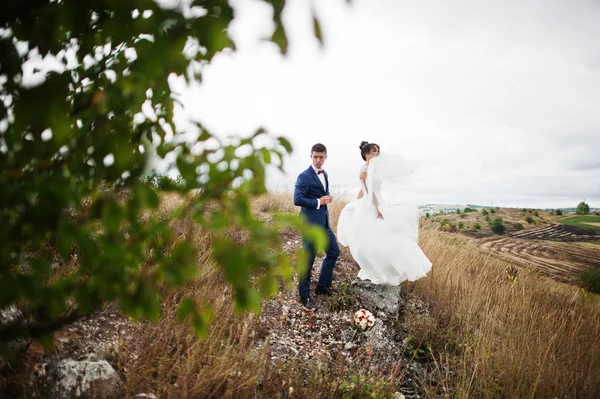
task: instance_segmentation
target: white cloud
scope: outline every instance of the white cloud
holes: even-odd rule
[[[381,143],[383,152],[394,148],[421,164],[411,187],[422,202],[490,203],[513,206],[570,206],[585,198],[591,206],[600,206],[600,47],[596,44],[600,33],[600,4],[594,1],[576,0],[570,2],[537,0],[493,2],[468,1],[406,2],[380,0],[356,1],[349,7],[344,0],[320,0],[316,5],[326,43],[323,51],[311,33],[312,26],[310,2],[289,0],[284,17],[290,39],[289,58],[282,58],[273,44],[261,41],[272,33],[271,10],[258,1],[235,1],[237,19],[229,26],[239,52],[219,55],[203,70],[204,83],[184,91],[181,96],[186,109],[177,116],[182,120],[191,116],[216,132],[248,134],[260,126],[290,137],[296,149],[287,166],[289,182],[307,165],[310,146],[319,140],[329,148],[328,170],[333,181],[342,186],[354,185],[361,161],[357,145],[363,140]]]

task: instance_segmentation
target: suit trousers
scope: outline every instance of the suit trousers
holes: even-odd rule
[[[332,286],[333,271],[335,264],[340,253],[340,250],[335,235],[329,226],[325,228],[328,239],[328,245],[326,251],[326,256],[322,263],[320,274],[317,286],[328,287]],[[313,244],[308,242],[307,240],[303,240],[303,247],[307,257],[307,268],[304,276],[300,276],[299,287],[299,295],[305,297],[310,296],[311,275],[312,269],[316,256],[316,252]]]

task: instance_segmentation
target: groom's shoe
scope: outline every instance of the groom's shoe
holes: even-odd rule
[[[305,310],[309,311],[314,312],[318,310],[318,308],[314,303],[310,297],[301,296],[300,299],[303,306]]]
[[[334,292],[330,287],[321,286],[317,286],[315,290],[315,294],[320,295],[322,295],[333,296]]]

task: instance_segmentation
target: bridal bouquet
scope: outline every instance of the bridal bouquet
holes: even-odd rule
[[[369,310],[361,309],[355,313],[353,319],[355,325],[363,330],[367,330],[371,328],[375,323],[375,317]]]

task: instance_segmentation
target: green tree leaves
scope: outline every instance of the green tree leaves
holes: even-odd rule
[[[576,212],[577,215],[584,215],[589,214],[590,210],[590,206],[583,201],[577,205]]]
[[[20,334],[47,340],[51,331],[110,302],[118,303],[122,310],[134,318],[158,319],[161,300],[166,293],[194,278],[199,265],[190,225],[191,221],[210,234],[213,257],[232,286],[238,310],[259,310],[260,299],[275,292],[278,280],[290,281],[293,269],[291,260],[281,249],[280,230],[295,227],[317,242],[318,248],[324,248],[324,234],[296,217],[278,218],[269,224],[258,220],[252,212],[250,198],[266,191],[265,170],[269,164],[282,169],[282,159],[293,149],[285,137],[273,138],[261,129],[249,137],[221,140],[199,125],[199,136],[193,143],[167,139],[177,131],[173,119],[177,96],[170,90],[169,77],[174,75],[193,80],[192,70],[209,62],[215,54],[235,46],[226,32],[234,13],[227,0],[197,0],[164,10],[154,0],[31,2],[7,0],[0,7],[0,183],[3,189],[0,208],[0,308],[18,303],[27,316],[24,321],[0,327],[0,342]],[[34,49],[43,57],[54,57],[62,66],[34,85],[23,83],[22,68]],[[211,317],[209,308],[189,298],[180,303],[180,317],[190,317],[198,333],[205,332]],[[150,158],[155,153],[162,158],[174,153],[176,160],[173,172],[182,177],[177,182],[165,177],[155,181]],[[275,26],[273,40],[285,54],[288,42],[281,18],[285,0],[271,1]],[[187,200],[167,218],[159,212],[166,191],[178,192]],[[315,33],[320,39],[320,25],[314,20]],[[175,231],[177,219],[187,229]],[[190,43],[197,45],[194,51],[183,50]]]

